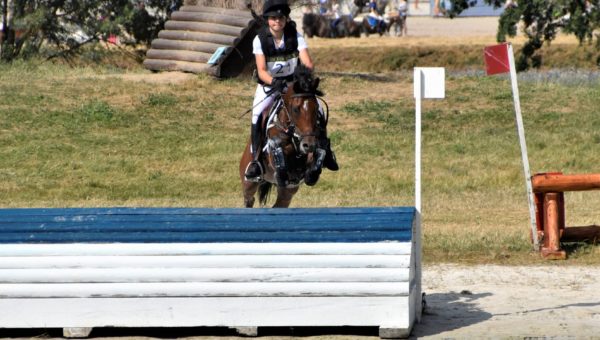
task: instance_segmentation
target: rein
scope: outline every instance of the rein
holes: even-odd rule
[[[276,113],[273,120],[269,120],[270,124],[268,124],[267,129],[270,127],[275,127],[291,138],[291,143],[296,151],[297,153],[299,150],[299,144],[302,138],[312,136],[316,136],[318,132],[307,134],[301,134],[296,131],[296,124],[288,108],[288,104],[280,93],[274,106],[280,106],[277,111],[283,110],[289,122],[286,127],[279,119]],[[327,122],[329,109],[327,104],[323,98],[314,93],[306,92],[304,93],[296,93],[289,96],[292,98],[314,98],[324,104],[325,111],[323,113],[325,116],[325,122]],[[317,111],[319,111],[318,104],[317,102]],[[320,115],[320,111],[315,114]],[[278,101],[281,104],[277,104]]]

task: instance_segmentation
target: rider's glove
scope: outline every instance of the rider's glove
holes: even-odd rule
[[[277,91],[279,92],[283,92],[287,85],[286,80],[282,78],[273,78],[270,86],[271,86],[272,89]]]

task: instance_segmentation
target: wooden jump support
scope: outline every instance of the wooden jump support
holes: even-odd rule
[[[206,73],[218,77],[234,77],[245,71],[246,67],[254,61],[251,44],[256,32],[258,25],[249,10],[241,10],[202,6],[182,6],[179,10],[174,12],[165,24],[165,29],[159,32],[158,38],[152,41],[143,64],[148,69],[156,71],[179,71],[197,73]],[[227,48],[213,64],[207,64],[211,57],[220,47]]]
[[[246,335],[258,335],[259,327],[312,326],[377,326],[381,338],[407,337],[421,312],[420,261],[417,252],[420,240],[415,207],[374,207],[370,208],[304,208],[282,209],[132,208],[0,209],[0,328],[62,328],[65,336],[86,337],[94,327],[231,327]]]
[[[547,259],[566,259],[566,252],[560,248],[560,242],[594,242],[600,238],[600,227],[596,226],[574,227],[566,228],[565,221],[565,214],[564,191],[583,191],[600,189],[600,174],[585,174],[565,175],[559,172],[554,173],[543,173],[532,176],[532,184],[535,197],[538,239],[543,240],[540,251],[542,256]]]

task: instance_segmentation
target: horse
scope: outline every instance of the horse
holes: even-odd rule
[[[312,13],[305,13],[302,20],[303,26],[302,28],[305,35],[309,38],[315,37],[330,38],[353,37],[360,37],[361,30],[361,26],[354,21],[351,16],[346,15],[342,16],[337,20],[328,18],[324,16]]]
[[[331,23],[328,19],[321,15],[312,13],[304,13],[302,21],[302,29],[304,33],[308,38],[317,37],[331,37],[332,35]]]
[[[360,37],[361,31],[361,26],[354,21],[352,17],[347,15],[343,15],[338,20],[334,27],[332,31],[334,37]]]
[[[319,111],[319,99],[323,94],[318,88],[320,78],[315,78],[310,70],[300,64],[296,69],[293,82],[289,84],[286,94],[274,94],[280,97],[275,101],[269,115],[263,114],[263,121],[266,126],[266,151],[261,152],[259,159],[263,169],[263,174],[260,182],[252,182],[245,180],[245,169],[252,159],[250,148],[252,142],[248,141],[240,161],[239,170],[245,207],[250,208],[254,206],[256,193],[258,192],[259,202],[262,206],[266,205],[269,193],[274,184],[277,188],[277,198],[273,207],[289,207],[292,199],[302,183],[311,186],[316,184],[321,173],[325,154],[321,139],[327,122],[327,111],[323,115]]]
[[[359,14],[363,12],[365,7],[368,7],[370,1],[368,0],[354,0],[353,3],[354,3],[355,11],[351,14],[355,17]],[[384,9],[386,6],[388,2],[388,0],[376,0],[377,6],[377,10],[378,14],[383,15],[384,13]]]
[[[380,20],[373,17],[367,16],[363,17],[362,26],[362,30],[367,38],[371,34],[379,34],[381,37],[385,33],[387,33],[389,29],[384,20]]]

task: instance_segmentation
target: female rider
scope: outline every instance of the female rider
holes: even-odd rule
[[[274,93],[285,91],[288,81],[291,81],[299,59],[302,64],[312,70],[314,66],[305,40],[296,30],[294,21],[288,21],[291,10],[286,0],[267,0],[264,5],[263,16],[267,25],[258,30],[258,34],[253,41],[253,52],[255,56],[259,83],[256,90],[253,105],[251,135],[251,150],[253,159],[249,164],[245,172],[245,178],[249,181],[260,181],[262,173],[262,168],[258,159],[261,146],[261,124],[260,119],[263,111],[271,106],[275,98]],[[325,143],[326,154],[324,162],[324,166],[333,171],[339,170],[334,155],[329,146],[328,139]]]

